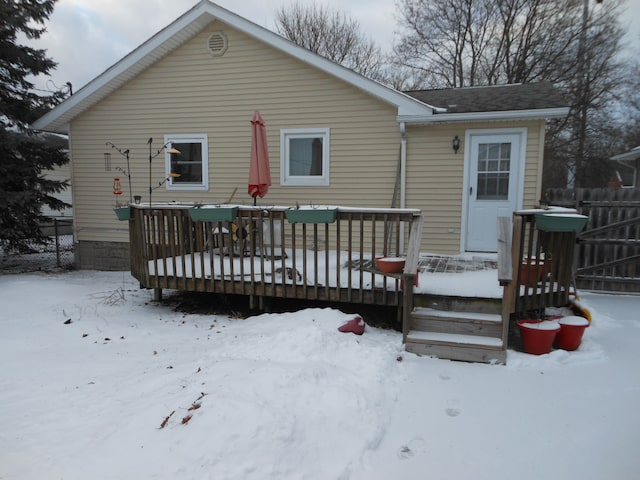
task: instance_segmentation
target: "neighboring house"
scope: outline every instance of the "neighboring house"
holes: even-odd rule
[[[640,145],[628,151],[611,157],[610,160],[618,162],[617,177],[619,184],[622,188],[638,188],[640,185]]]
[[[113,179],[119,172],[105,170],[104,153],[109,151],[106,141],[130,151],[132,192],[149,202],[149,185],[157,186],[166,174],[179,168],[182,175],[153,190],[153,202],[174,201],[225,202],[237,191],[232,202],[251,204],[247,191],[251,138],[250,118],[258,110],[266,122],[273,184],[266,197],[258,200],[263,205],[323,204],[368,207],[404,207],[421,209],[426,217],[421,251],[448,254],[496,251],[496,217],[536,205],[540,196],[546,119],[567,115],[566,102],[552,86],[545,84],[473,88],[402,93],[356,74],[208,1],[202,1],[36,122],[35,128],[69,134],[74,186],[74,216],[80,268],[121,268],[127,266],[128,224],[117,221],[113,211]],[[154,156],[165,142],[173,142],[182,155],[172,158],[166,151]],[[125,158],[112,151],[112,166],[126,167]],[[126,179],[121,178],[125,200],[129,194]]]

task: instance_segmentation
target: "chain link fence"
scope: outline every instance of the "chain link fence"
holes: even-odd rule
[[[42,232],[49,238],[46,245],[34,245],[31,253],[15,253],[7,252],[0,248],[0,273],[19,273],[39,271],[53,271],[73,268],[74,263],[72,218],[53,218],[41,225]]]

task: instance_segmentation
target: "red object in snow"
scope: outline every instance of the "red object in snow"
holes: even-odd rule
[[[253,116],[251,122],[252,139],[248,189],[249,195],[254,198],[254,204],[257,197],[264,197],[268,191],[271,181],[269,158],[265,124],[259,112],[256,111]]]
[[[539,355],[550,353],[557,334],[560,330],[560,325],[554,321],[543,321],[539,319],[525,319],[517,321],[517,324],[520,330],[521,337],[525,352],[530,354]]]
[[[361,316],[357,316],[343,325],[337,329],[341,332],[348,333],[353,333],[359,335],[363,335],[365,328],[365,323]]]
[[[569,351],[577,350],[580,345],[585,329],[590,325],[586,318],[578,316],[568,316],[559,320],[560,330],[555,339],[555,346],[558,348]]]

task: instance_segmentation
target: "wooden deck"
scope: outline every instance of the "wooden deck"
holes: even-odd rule
[[[408,330],[404,338],[405,348],[414,353],[448,359],[489,363],[506,363],[506,351],[509,345],[510,332],[515,332],[515,321],[522,318],[544,318],[545,307],[568,306],[574,272],[574,248],[576,241],[576,231],[542,231],[536,224],[536,214],[551,212],[545,211],[514,212],[513,218],[499,218],[498,263],[498,278],[503,286],[503,297],[501,302],[492,302],[488,299],[442,298],[435,301],[436,308],[424,305],[414,308],[409,318]],[[525,268],[531,268],[531,275],[522,273]],[[416,303],[423,303],[424,299],[416,297]],[[544,257],[545,263],[536,261]]]
[[[134,205],[129,223],[132,273],[144,287],[154,288],[159,299],[162,289],[247,295],[253,307],[261,306],[272,297],[396,307],[406,351],[448,359],[492,363],[505,363],[510,328],[517,319],[532,315],[543,315],[545,307],[567,305],[572,281],[575,232],[545,232],[535,227],[535,212],[517,213],[499,221],[498,278],[504,287],[503,299],[480,299],[438,298],[430,305],[421,297],[414,297],[413,284],[420,263],[419,252],[423,220],[420,210],[400,209],[363,209],[336,207],[330,219],[291,219],[287,207],[219,206],[206,213],[220,214],[213,220],[191,218],[204,212],[193,212],[191,204]],[[379,256],[406,257],[404,272],[397,274],[384,274],[375,268],[374,259]],[[535,281],[525,282],[521,272],[524,264],[534,264]],[[552,262],[543,266],[534,261],[544,253]],[[322,214],[322,207],[302,209]]]
[[[302,208],[298,211],[309,218],[289,220],[290,209],[283,207],[226,206],[203,208],[194,213],[192,204],[133,205],[130,226],[131,265],[133,275],[144,287],[156,289],[159,294],[164,289],[246,295],[257,306],[270,297],[395,306],[401,315],[403,308],[411,308],[412,285],[417,269],[422,224],[421,211],[409,209],[364,209],[335,207],[335,221],[313,218],[315,212],[321,214],[324,208]],[[373,259],[378,256],[406,257],[405,274],[386,275],[376,269]],[[193,220],[191,215],[211,213],[220,218],[225,217],[224,209],[232,216],[223,220]]]

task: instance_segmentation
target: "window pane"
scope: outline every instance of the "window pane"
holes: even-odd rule
[[[323,139],[320,137],[314,137],[312,138],[289,138],[289,174],[295,176],[323,176]]]
[[[281,138],[281,153],[280,157],[281,163],[281,184],[288,186],[328,186],[330,174],[329,156],[330,152],[330,128],[302,128],[300,129],[284,129],[280,130]]]
[[[510,159],[511,155],[511,143],[502,143],[501,146],[501,159]]]
[[[181,152],[178,154],[171,154],[171,173],[180,174],[180,177],[172,178],[172,183],[177,185],[182,184],[195,183],[199,184],[202,183],[203,174],[202,163],[202,145],[200,142],[194,143],[176,143],[172,146]]]
[[[508,199],[509,183],[509,173],[478,173],[477,194],[477,200],[504,200]]]

